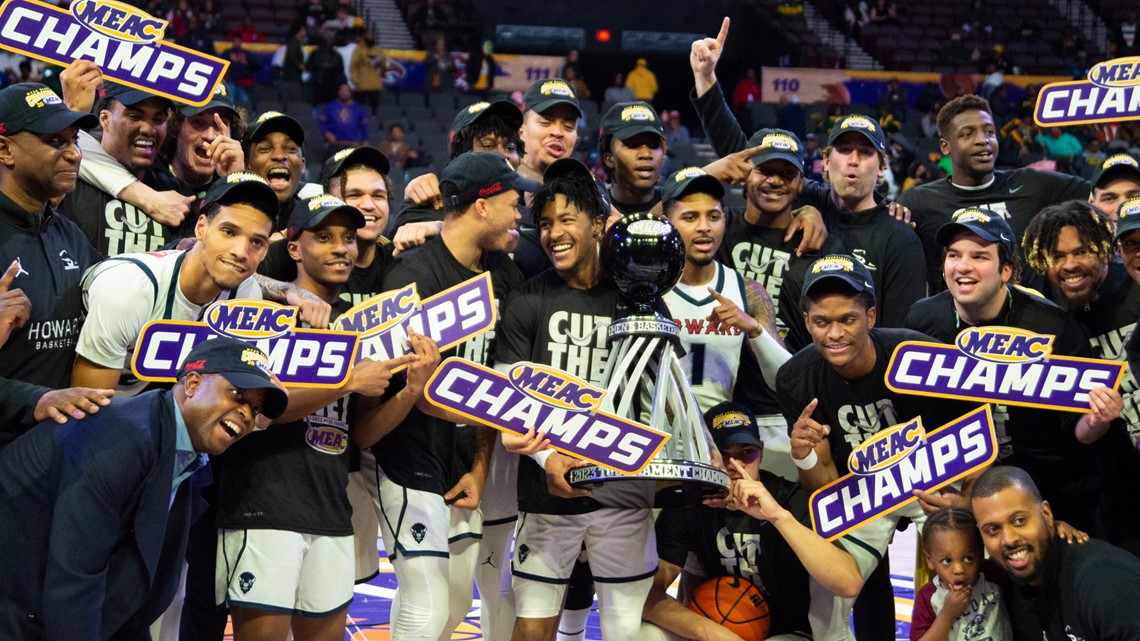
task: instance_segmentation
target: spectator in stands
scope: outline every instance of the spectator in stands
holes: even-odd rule
[[[562,68],[563,77],[573,88],[580,100],[586,100],[592,97],[590,90],[586,83],[578,74],[578,65],[567,65]]]
[[[894,117],[894,119],[900,122],[904,121],[907,110],[909,106],[909,98],[906,90],[902,88],[897,78],[892,78],[888,79],[887,87],[881,95],[879,101],[879,105],[881,109],[885,107]]]
[[[354,101],[352,89],[348,83],[342,83],[339,87],[336,99],[321,106],[318,117],[319,128],[325,140],[325,159],[342,149],[366,145],[369,143],[369,125],[368,114],[364,106]]]
[[[254,24],[250,14],[246,12],[237,26],[227,34],[227,39],[231,40],[236,37],[240,37],[243,42],[250,43],[265,43],[266,39],[264,35]]]
[[[1101,141],[1095,137],[1090,139],[1081,153],[1079,161],[1074,166],[1077,175],[1088,178],[1097,172],[1103,162],[1107,159],[1107,155],[1101,147]],[[1103,213],[1110,215],[1107,211]]]
[[[304,18],[306,25],[315,30],[328,19],[329,13],[321,0],[307,0],[307,2],[303,1],[298,9],[299,16]]]
[[[960,67],[968,64],[972,61],[970,51],[962,42],[962,35],[958,32],[954,32],[950,34],[950,40],[940,48],[938,60],[939,64]]]
[[[634,69],[629,72],[626,78],[626,87],[632,91],[636,100],[652,103],[658,91],[658,85],[655,73],[649,69],[646,58],[638,58]]]
[[[307,28],[303,20],[299,19],[295,23],[285,44],[280,71],[282,83],[279,101],[283,103],[302,95],[303,75],[306,69],[306,55],[304,49],[304,44],[307,37]]]
[[[166,19],[169,24],[169,30],[166,37],[171,37],[176,40],[185,35],[189,30],[189,19],[193,12],[190,9],[188,0],[179,0],[176,7],[172,8],[166,15]]]
[[[868,21],[873,24],[886,25],[890,24],[895,25],[900,24],[897,15],[897,7],[892,0],[877,0],[874,6],[872,6],[868,15]]]
[[[750,68],[746,70],[744,77],[737,84],[734,90],[732,105],[735,110],[745,103],[762,101],[762,88],[757,80],[754,68]]]
[[[861,32],[861,27],[869,21],[868,8],[865,1],[861,0],[848,0],[844,8],[843,14],[848,33],[854,37],[858,38]]]
[[[449,91],[454,89],[454,82],[455,64],[443,38],[435,40],[433,48],[427,52],[424,61],[426,75],[424,89],[425,94],[434,91]]]
[[[332,46],[332,41],[327,35],[321,34],[317,36],[317,47],[309,56],[306,67],[310,74],[309,82],[312,88],[312,105],[315,107],[334,99],[340,85],[346,81],[345,66],[343,58]]]
[[[572,49],[567,52],[564,64],[560,70],[560,77],[570,82],[570,79],[566,76],[568,68],[573,70],[579,80],[582,77],[581,70],[579,63],[579,57],[580,53],[578,49]]]
[[[256,100],[250,91],[255,83],[255,74],[260,66],[260,60],[243,48],[243,38],[235,33],[231,37],[231,48],[222,54],[222,57],[230,62],[226,77],[230,81],[234,102],[251,110],[256,110]]]
[[[421,5],[409,18],[409,23],[412,28],[412,33],[421,47],[427,49],[427,44],[442,39],[445,33],[449,17],[437,0],[426,0],[425,4]]]
[[[937,138],[938,134],[937,129],[937,115],[945,103],[944,99],[935,102],[925,112],[920,122],[920,126],[924,137],[931,138]]]
[[[668,110],[661,111],[662,122],[665,130],[665,138],[667,143],[670,147],[675,144],[687,144],[691,143],[691,135],[689,130],[681,121],[681,115],[678,109]]]
[[[380,94],[383,88],[383,77],[387,64],[387,59],[382,48],[376,42],[373,28],[368,28],[357,41],[356,46],[352,54],[349,67],[349,75],[352,85],[356,88],[353,96],[354,100],[369,107],[374,116],[377,111]]]
[[[211,55],[215,55],[214,40],[213,34],[202,25],[200,17],[197,13],[190,13],[187,17],[187,29],[181,37],[176,38],[175,42],[180,45],[190,49]]]
[[[418,151],[410,146],[405,139],[404,128],[398,123],[391,123],[388,128],[387,139],[381,141],[378,146],[387,158],[392,168],[401,172],[414,165],[418,157]]]
[[[1113,38],[1111,54],[1115,57],[1135,56],[1140,55],[1140,44],[1137,40],[1137,15],[1135,11],[1128,11],[1120,21],[1119,31]]]
[[[1049,135],[1039,134],[1035,138],[1045,149],[1047,156],[1052,159],[1056,159],[1080,154],[1083,150],[1083,146],[1078,138],[1059,127],[1052,127],[1049,131]]]
[[[467,85],[470,91],[486,97],[494,87],[496,68],[496,64],[494,56],[494,43],[490,40],[484,40],[480,48],[469,52],[465,68]]]
[[[821,150],[819,146],[818,135],[815,133],[807,133],[804,138],[805,148],[805,161],[803,171],[804,180],[811,180],[819,182],[823,181],[823,163]]]
[[[608,110],[608,106],[620,102],[631,102],[636,100],[633,91],[625,84],[625,75],[619,72],[615,74],[613,82],[606,90],[604,94],[602,109],[604,111]]]
[[[358,22],[358,18],[352,14],[348,7],[341,6],[337,8],[334,17],[324,22],[321,27],[322,32],[330,34],[338,45],[348,42],[356,32]]]
[[[203,28],[212,34],[217,35],[221,34],[222,17],[215,0],[203,0],[199,9],[194,15],[197,15]]]

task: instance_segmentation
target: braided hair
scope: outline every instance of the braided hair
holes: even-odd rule
[[[981,550],[983,544],[976,520],[972,513],[968,510],[960,508],[945,508],[939,510],[928,517],[927,521],[922,531],[922,539],[923,549],[926,554],[931,554],[931,542],[935,532],[963,532],[971,541],[971,546]]]
[[[1022,248],[1028,265],[1036,271],[1043,274],[1047,272],[1052,265],[1054,248],[1061,231],[1067,225],[1075,228],[1082,242],[1099,259],[1107,263],[1113,259],[1113,241],[1114,233],[1110,222],[1099,210],[1085,201],[1073,200],[1044,208],[1030,221],[1022,237]]]

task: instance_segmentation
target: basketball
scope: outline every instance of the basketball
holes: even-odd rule
[[[736,577],[722,576],[703,583],[695,592],[688,607],[695,612],[720,624],[746,641],[763,641],[767,636],[770,625],[769,607],[763,595],[756,587],[747,581]]]

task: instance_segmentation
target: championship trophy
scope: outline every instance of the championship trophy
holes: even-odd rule
[[[593,464],[569,470],[567,479],[571,487],[632,480],[658,482],[657,505],[674,504],[680,499],[698,500],[707,496],[725,496],[731,484],[727,472],[711,464],[714,447],[679,358],[679,326],[656,312],[662,295],[677,283],[684,265],[684,246],[678,231],[664,218],[654,214],[640,213],[625,216],[608,230],[601,247],[603,267],[631,308],[631,314],[613,321],[609,328],[610,354],[603,377],[606,395],[600,409],[669,433],[671,437],[651,463],[639,474],[624,475]]]

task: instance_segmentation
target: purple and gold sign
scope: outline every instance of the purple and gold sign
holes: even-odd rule
[[[637,474],[645,468],[669,438],[668,434],[597,409],[606,392],[556,368],[528,362],[517,363],[505,374],[460,358],[449,358],[441,364],[425,388],[425,396],[432,404],[459,414],[475,422],[511,433],[525,434],[529,425],[545,433],[555,449],[623,474]]]
[[[997,457],[996,438],[989,406],[984,405],[927,434],[918,419],[882,430],[868,438],[849,457],[848,466],[852,473],[816,490],[810,498],[810,513],[814,529],[822,537],[833,540],[868,522],[898,509],[916,500],[913,490],[933,491],[944,487],[992,463]]]
[[[136,344],[132,364],[135,376],[141,380],[174,382],[178,366],[195,345],[218,336],[227,336],[250,342],[267,354],[270,368],[287,387],[339,387],[347,379],[355,359],[359,336],[349,332],[296,328],[297,308],[283,306],[268,301],[237,299],[217,302],[206,309],[203,322],[164,320],[153,321],[145,325]]]
[[[70,11],[35,0],[7,0],[0,9],[0,46],[40,60],[65,66],[76,60],[88,60],[98,65],[106,78],[190,105],[200,106],[209,102],[230,64],[226,61],[160,39],[168,23],[124,2],[112,0],[73,0]]]
[[[1140,56],[1131,56],[1100,62],[1089,69],[1087,80],[1051,83],[1041,89],[1037,99],[1034,119],[1039,126],[1058,126],[1122,121],[1140,119]]]
[[[895,392],[1060,410],[1080,413],[1089,411],[1088,391],[1101,385],[1118,390],[1127,364],[1123,362],[1051,355],[1053,336],[1037,334],[1017,328],[990,326],[964,329],[957,337],[954,345],[911,341],[899,344],[891,358],[886,378],[886,385]]]
[[[356,332],[362,337],[358,358],[371,358],[375,360],[388,360],[410,352],[407,339],[409,329],[433,339],[442,351],[492,329],[497,317],[490,274],[484,273],[422,301],[418,297],[414,283],[402,289],[382,293],[352,308],[336,319],[332,326],[334,330]]]

